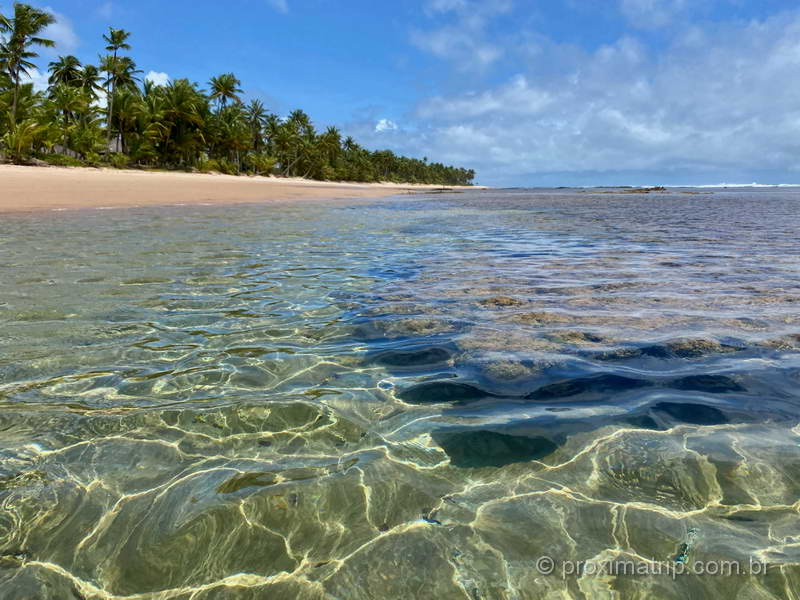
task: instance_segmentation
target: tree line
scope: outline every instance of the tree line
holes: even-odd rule
[[[10,17],[0,14],[0,151],[8,161],[23,163],[35,159],[58,165],[108,165],[120,168],[132,166],[221,172],[229,174],[252,174],[308,177],[313,179],[368,182],[387,181],[449,185],[471,185],[475,171],[397,155],[390,150],[370,151],[332,126],[318,132],[307,114],[299,109],[282,118],[268,110],[259,99],[242,102],[241,82],[232,72],[210,78],[206,89],[186,79],[177,79],[160,86],[144,78],[130,54],[130,32],[113,28],[103,37],[104,51],[97,65],[83,64],[74,56],[60,56],[48,65],[48,85],[46,91],[36,91],[30,79],[38,49],[56,46],[53,41],[43,37],[46,28],[56,21],[51,13],[17,2]]]

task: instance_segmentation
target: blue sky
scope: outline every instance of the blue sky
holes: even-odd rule
[[[469,0],[229,0],[44,0],[34,3],[55,12],[61,22],[49,33],[58,43],[57,53],[71,53],[96,63],[103,33],[111,25],[132,31],[132,55],[144,72],[157,79],[186,77],[203,84],[212,75],[233,70],[250,97],[259,97],[279,115],[303,107],[320,127],[334,123],[372,149],[387,147],[402,153],[476,168],[479,183],[514,186],[535,185],[773,183],[800,182],[800,15],[798,4],[782,0]],[[8,11],[11,1],[0,0],[0,10]],[[43,54],[40,65],[53,58]]]

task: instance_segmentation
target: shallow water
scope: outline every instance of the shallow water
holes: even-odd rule
[[[798,598],[800,575],[800,190],[783,189],[629,194],[569,190],[476,192],[374,201],[257,206],[141,208],[3,216],[0,228],[0,598],[340,598],[344,599],[409,598]]]

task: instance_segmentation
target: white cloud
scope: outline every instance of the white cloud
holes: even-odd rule
[[[534,115],[546,108],[552,101],[552,94],[545,90],[541,90],[531,86],[524,75],[517,75],[510,82],[495,89],[491,89],[480,93],[470,92],[458,97],[446,99],[441,97],[435,97],[425,102],[419,109],[419,114],[424,118],[447,119],[459,120],[465,118],[472,118],[494,113],[498,114],[502,113],[514,115]]]
[[[800,11],[794,10],[760,21],[719,23],[705,29],[695,26],[675,30],[665,47],[649,48],[630,35],[591,51],[537,37],[534,46],[520,50],[519,38],[509,39],[506,50],[517,74],[496,85],[433,97],[422,102],[402,136],[381,137],[372,123],[356,124],[348,131],[373,148],[391,142],[393,150],[476,168],[483,183],[529,183],[549,174],[624,173],[656,173],[779,172],[800,171]],[[568,174],[559,180],[572,180]]]
[[[52,14],[57,21],[53,24],[48,26],[42,33],[42,37],[53,40],[56,44],[55,48],[49,49],[43,48],[41,53],[47,55],[60,55],[73,53],[77,48],[80,42],[78,35],[74,31],[71,21],[62,14],[57,12],[49,7],[45,7],[42,9]]]
[[[171,79],[167,73],[161,72],[156,72],[151,70],[145,75],[145,80],[150,82],[157,86],[165,86],[170,83]]]
[[[468,4],[467,0],[428,0],[425,4],[424,8],[428,14],[437,13],[442,13],[451,11],[464,10]]]
[[[39,71],[38,69],[31,69],[28,74],[28,76],[22,76],[20,81],[24,84],[33,83],[33,87],[35,91],[43,91],[47,89],[48,85],[48,75]]]
[[[385,118],[379,120],[375,126],[375,132],[378,133],[389,131],[394,131],[398,129],[397,124],[390,120]]]
[[[455,18],[454,22],[437,28],[424,30],[417,29],[411,32],[411,42],[420,49],[430,53],[439,58],[453,61],[459,69],[464,71],[487,68],[504,54],[504,49],[490,38],[486,30],[492,18],[509,12],[513,6],[510,0],[498,0],[494,2],[482,2],[478,0],[428,0],[425,5],[425,13],[431,16],[452,14]]]
[[[289,9],[287,0],[268,0],[268,3],[277,11],[281,13],[288,13]]]
[[[629,22],[636,27],[648,29],[661,27],[667,25],[683,12],[690,8],[689,0],[621,0],[620,9]],[[695,5],[703,0],[694,0]]]
[[[96,13],[98,17],[102,19],[107,20],[111,19],[113,15],[113,4],[110,0],[102,3],[97,9]]]

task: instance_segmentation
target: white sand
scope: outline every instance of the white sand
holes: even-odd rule
[[[438,186],[382,183],[371,184],[319,182],[294,178],[255,177],[107,169],[42,167],[0,165],[0,212],[21,212],[47,210],[137,206],[150,205],[252,203],[320,198],[373,198],[442,188]]]

